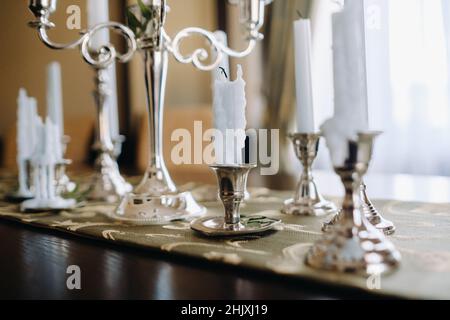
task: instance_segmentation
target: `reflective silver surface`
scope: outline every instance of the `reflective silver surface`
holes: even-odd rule
[[[112,64],[115,60],[124,63],[130,60],[136,50],[137,44],[133,33],[128,27],[116,22],[101,23],[91,28],[85,32],[77,39],[69,43],[58,43],[51,41],[46,31],[55,27],[55,24],[50,21],[50,16],[56,9],[57,0],[29,0],[29,8],[36,18],[36,20],[29,22],[29,26],[37,30],[41,41],[49,48],[58,50],[79,48],[84,60],[89,64],[96,67],[103,68],[107,67]],[[124,37],[127,43],[127,51],[124,53],[119,53],[113,45],[109,43],[104,45],[95,51],[91,49],[90,41],[97,32],[105,28],[117,31]]]
[[[367,194],[367,187],[363,181],[360,188],[360,194],[362,201],[362,210],[369,222],[386,235],[390,235],[394,234],[396,229],[394,223],[384,218],[375,207],[369,198]]]
[[[262,216],[254,216],[246,217],[241,219],[240,210],[240,206],[245,197],[247,181],[250,170],[257,166],[244,164],[242,165],[215,165],[211,166],[217,177],[219,188],[219,197],[223,204],[224,208],[224,217],[208,217],[196,220],[191,223],[191,229],[208,236],[232,236],[259,233],[267,231],[271,229],[277,224],[281,222],[280,220],[267,218]]]
[[[172,194],[168,193],[163,195],[155,196],[147,194],[135,194],[133,193],[127,194],[123,197],[119,206],[110,216],[113,219],[132,224],[145,225],[156,225],[167,224],[174,221],[181,220],[191,220],[206,213],[206,209],[202,206],[198,205],[190,192],[181,192]]]
[[[97,111],[96,137],[93,148],[97,156],[95,163],[95,172],[87,194],[87,200],[102,201],[110,203],[117,203],[124,195],[132,190],[132,186],[126,182],[124,178],[120,175],[119,167],[116,160],[118,155],[115,154],[116,148],[111,138],[110,131],[110,120],[107,108],[109,107],[106,103],[108,95],[110,95],[107,78],[109,72],[104,68],[98,68],[96,71],[96,80],[95,78],[96,88],[94,95]]]
[[[55,171],[56,187],[56,193],[59,195],[66,195],[75,191],[77,186],[73,181],[71,181],[66,172],[66,167],[72,163],[70,160],[62,160],[64,161],[56,165]]]
[[[337,208],[332,202],[325,200],[318,190],[312,174],[312,165],[317,156],[321,136],[318,134],[306,134],[296,133],[298,134],[289,135],[293,142],[295,151],[297,156],[302,163],[303,169],[296,191],[294,198],[287,200],[284,204],[282,212],[286,214],[308,216],[320,216],[337,213]]]
[[[360,133],[356,142],[349,141],[349,154],[344,166],[335,170],[340,177],[345,188],[345,196],[341,212],[335,220],[335,225],[318,240],[309,251],[305,259],[305,263],[314,268],[340,272],[354,273],[363,275],[374,274],[381,274],[398,268],[401,258],[400,254],[383,233],[378,230],[368,221],[363,213],[360,195],[360,188],[363,177],[367,171],[372,154],[374,140],[380,133]]]

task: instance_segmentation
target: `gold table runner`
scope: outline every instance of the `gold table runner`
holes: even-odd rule
[[[175,253],[207,261],[211,261],[274,273],[290,277],[297,277],[315,280],[334,285],[357,288],[381,294],[406,298],[441,299],[450,299],[450,204],[411,203],[396,201],[375,201],[378,208],[386,217],[396,223],[397,232],[390,238],[402,254],[402,263],[400,269],[392,274],[383,276],[379,279],[368,279],[358,276],[313,270],[303,264],[304,255],[313,242],[321,236],[320,227],[325,218],[294,217],[282,215],[279,211],[283,199],[288,198],[290,193],[270,191],[262,189],[253,191],[255,198],[247,203],[242,209],[242,214],[246,215],[259,214],[282,219],[284,223],[275,231],[262,235],[223,239],[212,239],[201,236],[190,230],[189,223],[182,221],[163,226],[132,226],[110,220],[106,215],[115,207],[103,204],[91,204],[71,212],[28,214],[18,213],[18,206],[0,201],[0,218],[11,219],[22,223],[49,229],[54,229],[85,237],[107,241],[120,245],[141,247],[168,253]],[[223,215],[221,204],[216,201],[202,202],[208,209],[208,215]],[[204,190],[214,190],[214,188],[200,188],[193,194],[204,200],[212,196]],[[0,196],[4,194],[10,183],[0,183]]]

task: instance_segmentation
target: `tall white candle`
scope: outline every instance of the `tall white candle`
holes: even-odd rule
[[[110,94],[107,99],[106,104],[107,105],[110,123],[110,131],[111,137],[114,141],[119,135],[119,125],[118,104],[117,91],[116,68],[115,64],[113,64],[108,68],[107,77],[108,75],[107,84],[110,90]],[[98,24],[108,22],[109,20],[109,7],[108,0],[88,0],[88,26],[92,27]],[[101,29],[96,33],[91,42],[92,49],[98,49],[110,42],[110,37],[108,29]]]
[[[17,102],[18,106],[17,113],[17,160],[20,161],[29,158],[30,154],[28,140],[29,120],[28,113],[29,99],[27,93],[25,89],[21,88],[19,91]]]
[[[60,64],[57,62],[53,62],[48,65],[47,70],[47,115],[58,128],[60,140],[59,138],[60,144],[64,143],[63,142],[64,128],[63,105],[62,91],[61,68]]]
[[[30,151],[30,155],[33,153],[36,148],[37,142],[38,142],[37,127],[37,120],[35,120],[39,118],[37,107],[37,101],[35,98],[31,97],[29,98],[28,99],[28,107],[29,111],[27,113],[28,117],[27,121],[28,127],[28,131],[27,133]]]
[[[16,138],[17,148],[17,157],[18,173],[19,191],[21,194],[25,194],[29,191],[27,185],[27,178],[25,160],[27,158],[26,141],[26,127],[27,125],[26,120],[27,120],[25,107],[26,109],[28,98],[25,89],[21,88],[19,91],[19,95],[17,101],[18,106],[17,113],[17,134]]]
[[[332,19],[333,23],[333,51],[335,104],[334,117],[326,122],[322,127],[331,155],[334,166],[339,166],[343,165],[348,154],[348,140],[355,140],[358,132],[367,131],[369,126],[368,121],[367,77],[366,66],[365,35],[365,0],[345,0],[344,10],[334,14]]]
[[[90,28],[100,23],[108,22],[109,18],[109,7],[108,0],[88,0],[87,4],[88,16],[88,27]],[[105,28],[98,31],[91,40],[91,45],[94,49],[98,49],[102,46],[109,43],[110,39],[109,34],[109,30]]]
[[[367,86],[366,58],[365,43],[365,0],[346,0],[343,11],[333,14],[333,49],[334,71],[335,99],[335,116],[346,117],[351,116],[354,121],[350,124],[354,130],[368,130],[368,109]]]
[[[294,22],[294,34],[295,56],[296,93],[297,103],[297,131],[300,133],[315,133],[314,116],[314,106],[313,99],[311,49],[311,24],[309,19],[300,19]]]
[[[237,164],[242,164],[242,151],[245,146],[246,134],[245,136],[246,120],[245,111],[246,111],[245,82],[243,79],[243,73],[242,68],[239,64],[237,67],[237,79],[231,82],[222,72],[221,78],[216,80],[214,86],[214,99],[213,103],[214,123],[215,128],[221,133],[221,137],[216,137],[215,143],[216,161],[220,164],[226,164],[230,165]]]

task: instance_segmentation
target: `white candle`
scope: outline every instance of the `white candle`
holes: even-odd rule
[[[47,70],[47,115],[58,128],[60,138],[59,143],[63,144],[64,127],[63,106],[62,91],[61,68],[60,64],[57,62],[53,62],[48,65]],[[61,148],[62,151],[62,145]]]
[[[28,129],[27,133],[29,146],[30,150],[30,156],[32,155],[35,150],[37,146],[38,140],[39,138],[37,132],[37,120],[39,117],[37,107],[37,101],[35,98],[31,97],[29,98],[28,99],[28,109],[29,111],[27,113],[28,117],[27,121],[28,125]]]
[[[326,122],[322,127],[331,155],[334,166],[339,166],[343,165],[348,155],[348,140],[356,140],[357,132],[368,131],[368,116],[367,81],[365,47],[365,0],[346,0],[343,11],[333,14],[333,51],[335,104],[334,117]]]
[[[119,126],[118,103],[117,92],[116,69],[115,63],[108,68],[107,77],[108,75],[107,84],[111,94],[107,97],[106,103],[108,111],[110,126],[110,133],[113,140],[117,139],[120,133]],[[108,22],[109,20],[109,7],[108,0],[88,0],[88,25],[90,28],[98,24]],[[106,28],[98,31],[93,38],[91,42],[92,49],[98,49],[102,46],[109,44],[110,40],[109,32]]]
[[[309,19],[300,19],[294,22],[294,34],[295,56],[296,93],[297,101],[297,131],[300,133],[315,133],[314,118],[314,112],[312,78],[311,45],[311,24]]]
[[[109,7],[108,0],[88,0],[87,4],[88,16],[88,27],[91,28],[100,23],[103,23],[109,21]],[[94,49],[98,49],[102,46],[108,44],[110,40],[109,35],[109,30],[105,28],[98,31],[91,40],[91,45]]]
[[[214,123],[215,128],[222,133],[222,137],[216,137],[215,144],[216,159],[217,163],[231,165],[238,164],[242,164],[242,151],[245,146],[246,134],[245,136],[246,120],[245,113],[246,109],[245,84],[243,77],[242,67],[238,64],[237,69],[237,79],[231,82],[222,72],[221,78],[216,80],[214,86],[214,99],[213,103]]]
[[[335,116],[346,117],[351,115],[353,120],[350,124],[355,131],[368,130],[368,124],[367,77],[366,68],[365,31],[364,0],[346,0],[343,11],[333,14],[333,49],[334,71],[335,101]]]
[[[18,106],[17,113],[17,157],[18,161],[26,159],[30,156],[29,148],[28,139],[29,138],[27,134],[29,129],[28,107],[28,98],[27,93],[25,89],[21,88],[19,91],[17,102]]]

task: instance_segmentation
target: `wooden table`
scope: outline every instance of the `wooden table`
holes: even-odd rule
[[[377,297],[358,291],[332,288],[311,282],[286,280],[280,277],[212,264],[200,263],[194,260],[174,257],[141,250],[124,248],[82,239],[60,233],[40,230],[11,222],[0,221],[0,298],[7,299],[324,299],[347,298],[373,298]],[[450,197],[450,179],[433,177],[389,176],[374,176],[367,178],[367,183],[374,198],[396,198],[404,200],[447,202]],[[324,193],[339,195],[338,182],[335,176],[329,173],[318,172],[317,179]],[[82,289],[70,291],[66,288],[67,270],[68,265],[78,265],[81,269]],[[398,187],[388,189],[386,185]]]

